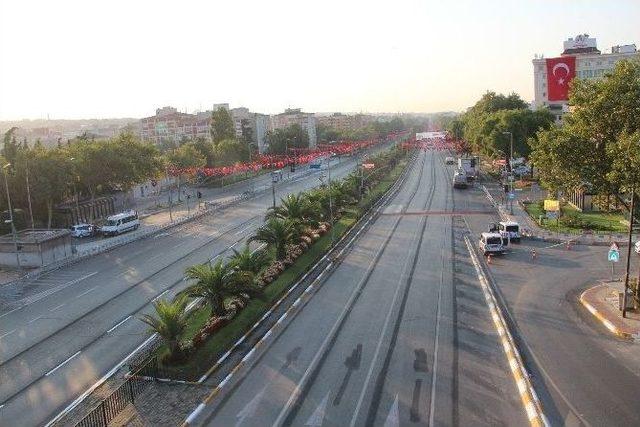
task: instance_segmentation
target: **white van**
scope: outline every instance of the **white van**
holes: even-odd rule
[[[510,241],[515,242],[520,242],[521,238],[520,230],[518,222],[513,221],[502,221],[498,223],[499,227],[499,231],[504,234],[508,236]]]
[[[501,234],[496,232],[482,232],[480,238],[479,243],[479,247],[482,252],[484,256],[491,254],[502,254],[506,249],[503,238]]]
[[[128,231],[135,230],[139,227],[140,223],[137,212],[132,210],[130,211],[124,212],[108,217],[105,224],[101,228],[102,235],[108,236],[117,235]]]

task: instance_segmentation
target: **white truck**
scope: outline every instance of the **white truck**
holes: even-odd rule
[[[462,170],[466,175],[468,182],[476,179],[478,174],[478,170],[479,158],[475,156],[471,157],[462,157],[458,158],[458,169]]]

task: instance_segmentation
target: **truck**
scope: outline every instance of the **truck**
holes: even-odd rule
[[[468,157],[462,157],[458,158],[458,169],[462,170],[465,174],[468,181],[472,181],[476,179],[478,174],[478,170],[479,158],[476,156],[470,156]]]

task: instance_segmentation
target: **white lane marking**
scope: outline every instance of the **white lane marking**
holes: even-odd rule
[[[305,424],[305,426],[319,427],[322,426],[325,414],[329,396],[329,392],[328,391],[323,399],[314,411]]]
[[[391,318],[393,312],[400,294],[400,290],[409,285],[408,283],[404,284],[406,280],[411,261],[411,257],[407,257],[405,261],[400,279],[387,313],[385,319],[379,339],[364,382],[350,424],[351,427],[355,426],[362,405],[370,382],[372,377],[374,368],[377,362],[378,357],[381,350],[382,344],[387,332]],[[417,248],[416,249],[418,252],[421,248],[417,247],[419,240],[419,236],[416,234],[413,239]]]
[[[49,376],[57,370],[63,366],[78,355],[79,355],[81,351],[79,351],[67,359],[50,371],[45,374],[45,376]]]
[[[95,286],[83,292],[75,297],[75,298],[79,298],[91,292],[97,288],[97,286]]]
[[[243,233],[247,230],[251,229],[253,226],[254,225],[250,225],[246,227],[239,231],[235,233],[235,235],[239,235]]]
[[[51,312],[55,311],[64,306],[67,303],[63,303],[49,310]]]
[[[124,323],[132,317],[130,314],[129,316],[124,319],[112,327],[111,329],[107,330],[107,333],[110,333]]]
[[[44,315],[40,315],[33,319],[28,322],[30,324],[42,318],[43,316]]]
[[[441,302],[442,286],[444,279],[444,271],[445,267],[444,262],[444,256],[443,258],[443,265],[441,271],[441,279],[438,292],[438,296],[436,318],[436,332],[435,336],[434,359],[432,371],[432,377],[431,392],[430,405],[429,426],[433,426],[435,417],[435,396],[437,380],[437,366],[438,360],[439,338],[440,322]]]
[[[232,249],[240,242],[238,241],[235,242],[230,246],[226,249],[228,250]]]
[[[1,339],[9,335],[13,334],[16,330],[17,329],[14,329],[10,331],[5,333],[2,335],[0,335],[0,339]]]
[[[398,394],[396,394],[394,401],[391,407],[383,426],[386,427],[399,427],[399,411],[398,398]]]
[[[235,425],[237,427],[241,425],[246,419],[254,417],[257,409],[266,389],[266,385],[247,405],[245,405],[243,409],[236,415],[237,421]]]
[[[21,309],[23,307],[20,307],[13,309],[7,312],[2,314],[1,316],[0,314],[0,318],[1,318],[10,314],[16,311]]]
[[[152,301],[154,301],[154,302],[158,300],[159,299],[168,292],[169,292],[169,289],[168,289],[164,291],[154,298]]]

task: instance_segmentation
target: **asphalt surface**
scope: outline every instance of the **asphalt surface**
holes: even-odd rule
[[[462,238],[465,230],[460,220],[450,214],[457,206],[441,153],[422,152],[400,190],[327,278],[317,292],[280,332],[232,378],[228,388],[209,403],[196,421],[206,425],[312,425],[336,426],[355,425],[524,425],[528,423],[513,380]],[[463,204],[468,210],[473,201]]]
[[[143,313],[150,311],[152,301],[160,296],[170,297],[185,286],[183,272],[187,266],[228,255],[233,247],[241,247],[263,220],[264,212],[273,203],[270,190],[238,205],[144,239],[136,241],[62,269],[50,273],[26,285],[33,291],[28,298],[0,311],[0,425],[40,425],[45,423],[143,343],[149,336],[146,326],[137,319]],[[276,184],[276,198],[319,185],[319,173],[301,173],[295,178]],[[358,159],[353,157],[334,162],[331,176],[336,179],[350,173]],[[252,184],[238,187],[239,192],[249,189]]]

